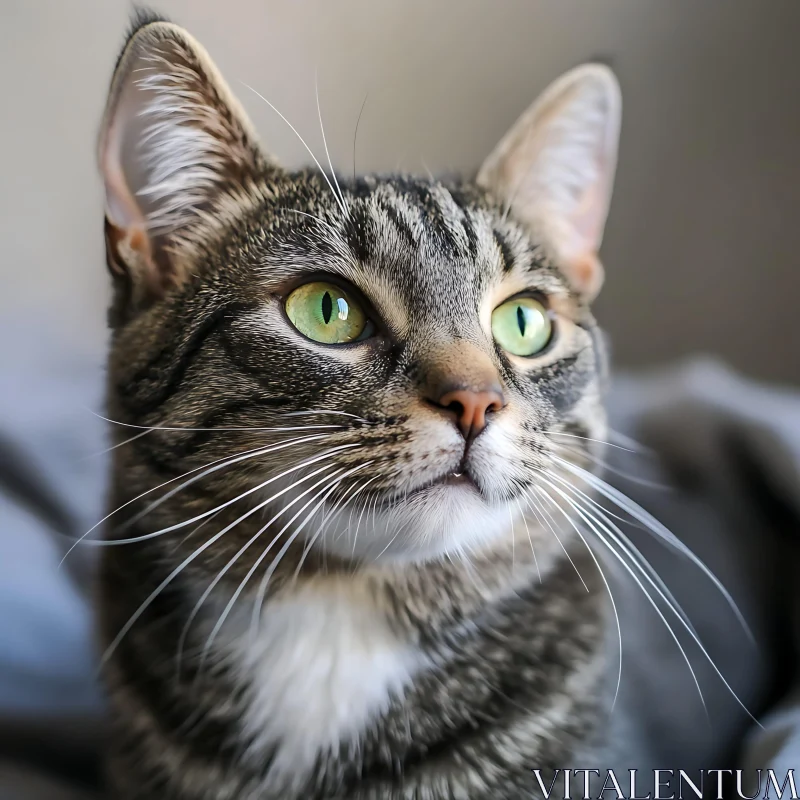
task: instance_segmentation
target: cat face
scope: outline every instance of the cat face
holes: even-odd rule
[[[448,184],[408,177],[338,179],[316,170],[287,173],[260,150],[246,118],[202,48],[183,31],[166,22],[151,21],[133,33],[117,67],[101,138],[100,159],[106,185],[108,262],[117,287],[111,315],[110,404],[117,421],[156,428],[136,443],[136,452],[120,450],[116,469],[134,492],[190,472],[202,478],[204,519],[235,503],[264,533],[242,557],[247,563],[293,546],[350,560],[422,560],[478,550],[503,537],[531,504],[533,483],[553,470],[555,457],[582,459],[587,438],[604,438],[600,392],[603,357],[589,305],[603,277],[597,255],[611,189],[619,118],[619,97],[614,79],[604,67],[582,67],[563,77],[517,122],[471,183]],[[233,526],[218,548],[248,544],[239,526]]]

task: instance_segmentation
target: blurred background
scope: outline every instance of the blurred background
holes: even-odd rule
[[[750,376],[800,384],[800,336],[794,326],[800,289],[800,226],[794,216],[800,205],[800,52],[800,5],[794,0],[672,0],[662,3],[631,0],[341,0],[161,0],[153,7],[189,29],[204,43],[243,102],[269,148],[289,166],[309,162],[306,151],[285,124],[240,82],[251,84],[285,114],[321,157],[323,152],[315,104],[314,75],[317,70],[323,116],[334,165],[345,174],[353,170],[353,135],[361,103],[369,94],[357,135],[356,170],[472,172],[519,114],[552,79],[577,63],[597,58],[612,64],[623,86],[624,112],[618,179],[603,251],[608,279],[596,312],[612,339],[618,366],[651,366],[694,352],[715,353]],[[2,249],[1,315],[19,317],[32,331],[53,330],[63,345],[103,356],[107,283],[102,248],[102,196],[94,161],[94,143],[110,74],[132,9],[127,0],[2,0],[0,7],[0,74],[3,124],[0,132],[0,245]]]

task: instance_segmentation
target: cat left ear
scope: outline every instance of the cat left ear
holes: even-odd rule
[[[528,225],[566,273],[576,291],[589,300],[594,298],[602,285],[603,271],[598,255],[613,187],[621,116],[621,95],[618,82],[609,68],[596,64],[588,64],[572,70],[554,82],[519,119],[481,167],[476,181],[508,205],[516,217]]]
[[[109,264],[115,272],[127,274],[138,296],[157,296],[187,276],[184,249],[213,223],[215,214],[208,215],[223,194],[247,185],[256,175],[263,174],[271,163],[261,152],[249,120],[203,47],[180,27],[156,18],[138,21],[121,54],[112,81],[100,138],[99,159],[106,192],[106,236]]]

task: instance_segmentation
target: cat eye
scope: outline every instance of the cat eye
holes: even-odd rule
[[[491,324],[492,333],[497,344],[509,353],[517,356],[530,357],[542,351],[549,344],[552,334],[552,322],[548,311],[542,303],[532,297],[521,296],[507,301],[498,306],[492,313]]]
[[[286,299],[285,308],[287,316],[296,329],[311,340],[326,344],[342,344],[356,341],[367,336],[370,330],[370,323],[360,303],[348,292],[335,284],[319,281],[315,281],[301,286],[292,291]]]

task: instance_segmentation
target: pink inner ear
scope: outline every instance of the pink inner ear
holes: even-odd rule
[[[601,177],[587,186],[570,218],[575,231],[578,247],[587,252],[597,252],[602,238],[605,216],[605,204],[606,190]],[[602,166],[597,172],[602,176]]]
[[[593,253],[587,253],[577,258],[571,263],[565,265],[571,281],[580,292],[592,300],[598,294],[603,282],[604,272],[602,265],[598,257]]]
[[[134,226],[146,228],[146,220],[128,182],[122,163],[123,144],[121,132],[125,125],[120,122],[129,112],[123,106],[126,98],[122,97],[114,118],[107,129],[101,157],[101,168],[105,183],[106,197],[106,212],[111,222],[121,230]]]

